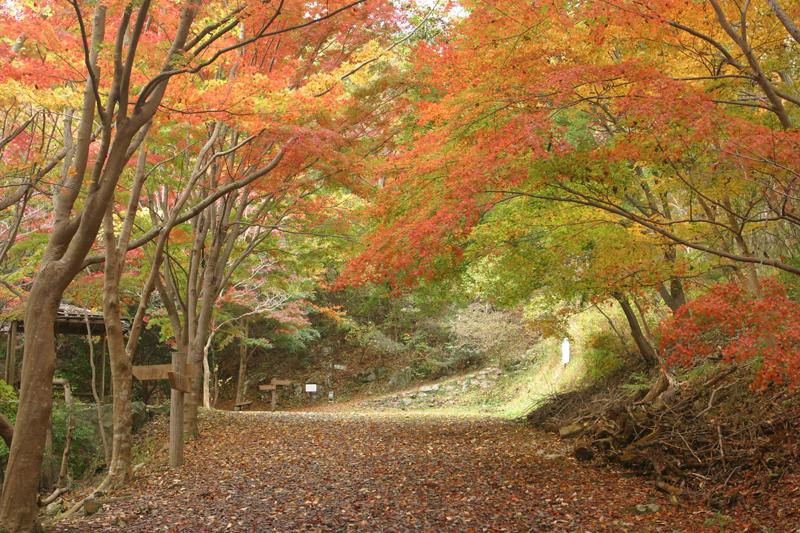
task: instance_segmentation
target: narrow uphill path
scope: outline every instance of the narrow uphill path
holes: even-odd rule
[[[145,468],[130,487],[108,499],[101,513],[88,517],[78,516],[55,524],[54,531],[166,531],[185,532],[212,531],[701,531],[713,514],[694,504],[671,505],[644,480],[606,469],[580,465],[566,455],[557,441],[521,425],[496,420],[405,415],[302,413],[215,413],[204,417],[203,438],[186,446],[187,464],[177,472],[156,464]],[[657,512],[637,513],[636,504],[649,504]]]

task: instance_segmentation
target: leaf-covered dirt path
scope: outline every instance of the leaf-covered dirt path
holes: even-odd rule
[[[130,487],[107,498],[102,511],[90,517],[78,516],[56,523],[54,530],[64,532],[109,531],[408,531],[709,531],[719,516],[690,501],[673,506],[645,480],[600,467],[582,465],[567,455],[558,441],[524,426],[497,420],[400,415],[320,413],[214,413],[203,418],[203,438],[186,445],[186,466],[175,472],[163,466],[164,457],[140,471]],[[755,518],[744,511],[726,524],[729,530],[741,530]],[[637,514],[636,504],[658,504],[657,512]]]

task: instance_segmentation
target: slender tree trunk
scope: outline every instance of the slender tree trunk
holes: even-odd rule
[[[204,262],[201,280],[201,288],[198,301],[198,312],[196,316],[190,316],[190,320],[195,318],[193,331],[194,335],[190,337],[189,345],[188,362],[194,365],[202,365],[204,350],[210,331],[211,322],[218,292],[216,269],[219,258],[221,242],[213,242],[209,253]],[[202,379],[192,379],[192,390],[186,399],[184,425],[186,433],[192,436],[198,436],[197,416],[199,404],[202,397]],[[215,241],[220,237],[214,235]],[[212,208],[212,217],[214,212]]]
[[[645,313],[645,309],[636,296],[632,296],[631,300],[632,300],[636,310],[638,311],[641,325],[645,335],[645,337],[652,346],[654,337],[652,332],[647,322]]]
[[[13,426],[8,419],[4,416],[0,414],[0,438],[2,438],[8,448],[10,448],[12,443],[14,430]]]
[[[236,393],[236,403],[238,404],[245,401],[247,368],[248,356],[248,345],[241,341],[239,349],[239,363]],[[245,320],[245,328],[243,337],[247,338],[249,334],[249,324],[247,320]]]
[[[112,422],[113,428],[111,460],[109,464],[108,475],[101,488],[118,487],[128,481],[130,474],[132,439],[132,365],[126,349],[119,296],[119,285],[121,270],[120,257],[117,250],[117,240],[115,236],[111,211],[106,211],[103,234],[106,250],[106,257],[103,296],[103,306],[112,388]],[[127,217],[136,215],[129,210]],[[127,219],[124,225],[128,226],[131,222]],[[139,193],[135,185],[133,193]]]
[[[13,387],[15,385],[16,377],[17,336],[17,321],[13,320],[10,323],[7,339],[7,343],[4,378],[7,383]]]
[[[64,389],[65,407],[67,413],[65,441],[57,483],[57,488],[67,488],[69,476],[68,467],[68,463],[69,455],[71,450],[72,436],[74,430],[73,405],[70,383],[65,380],[58,380]]]
[[[203,357],[203,406],[207,409],[211,408],[210,388],[211,376],[211,371],[209,361],[209,350],[204,348]]]
[[[55,482],[54,479],[54,460],[52,434],[52,416],[48,426],[45,443],[44,459],[41,471],[40,489],[51,491]]]
[[[113,432],[112,453],[108,475],[110,486],[118,486],[128,481],[130,476],[132,440],[132,364],[125,347],[118,296],[118,292],[113,288],[106,288],[113,292],[113,297],[106,295],[104,307],[113,396]]]
[[[613,296],[620,305],[627,320],[631,331],[631,334],[638,348],[644,362],[648,368],[656,367],[659,363],[659,358],[655,349],[649,341],[644,333],[634,310],[626,296],[620,293],[614,293]]]
[[[247,384],[246,380],[247,362],[246,349],[240,348],[240,358],[238,371],[236,397],[236,404],[244,403]]]
[[[110,465],[111,455],[111,449],[109,445],[105,429],[104,417],[102,400],[99,395],[97,389],[97,382],[96,377],[97,375],[95,362],[93,338],[90,324],[88,314],[85,314],[85,320],[87,331],[87,344],[89,348],[89,358],[91,370],[91,388],[92,394],[95,404],[98,421],[98,429],[101,440],[106,465]]]

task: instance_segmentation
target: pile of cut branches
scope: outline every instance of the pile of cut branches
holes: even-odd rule
[[[724,492],[732,499],[738,498],[738,491],[725,489],[745,482],[760,485],[776,480],[797,467],[800,451],[797,436],[800,429],[800,393],[781,387],[773,387],[763,391],[751,390],[752,368],[730,366],[716,369],[678,384],[650,403],[641,402],[641,394],[627,394],[619,388],[592,394],[586,390],[553,397],[529,415],[530,422],[546,429],[558,428],[562,438],[576,438],[575,455],[581,460],[598,456],[656,478],[657,486],[668,493],[677,494],[688,488],[706,489],[716,493]]]

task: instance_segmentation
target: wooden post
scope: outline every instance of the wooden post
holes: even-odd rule
[[[170,426],[169,457],[170,467],[177,468],[183,464],[183,429],[184,407],[184,392],[171,387],[170,406]],[[183,373],[185,366],[185,355],[176,350],[172,354],[172,372],[179,373]]]
[[[275,379],[273,378],[269,384],[264,384],[258,386],[259,391],[266,392],[268,391],[271,392],[271,410],[275,411],[277,407],[277,387],[282,386],[289,386],[293,383],[291,380],[287,380]]]
[[[18,321],[12,320],[10,323],[7,340],[6,356],[4,378],[9,385],[14,386],[15,381],[17,342],[16,338]]]
[[[199,365],[186,365],[186,354],[177,350],[172,352],[172,363],[168,364],[133,366],[132,371],[133,376],[140,381],[161,380],[169,380],[171,388],[170,402],[169,447],[170,466],[174,468],[181,466],[183,462],[183,430],[184,408],[184,394],[191,391],[191,379],[198,379]]]

